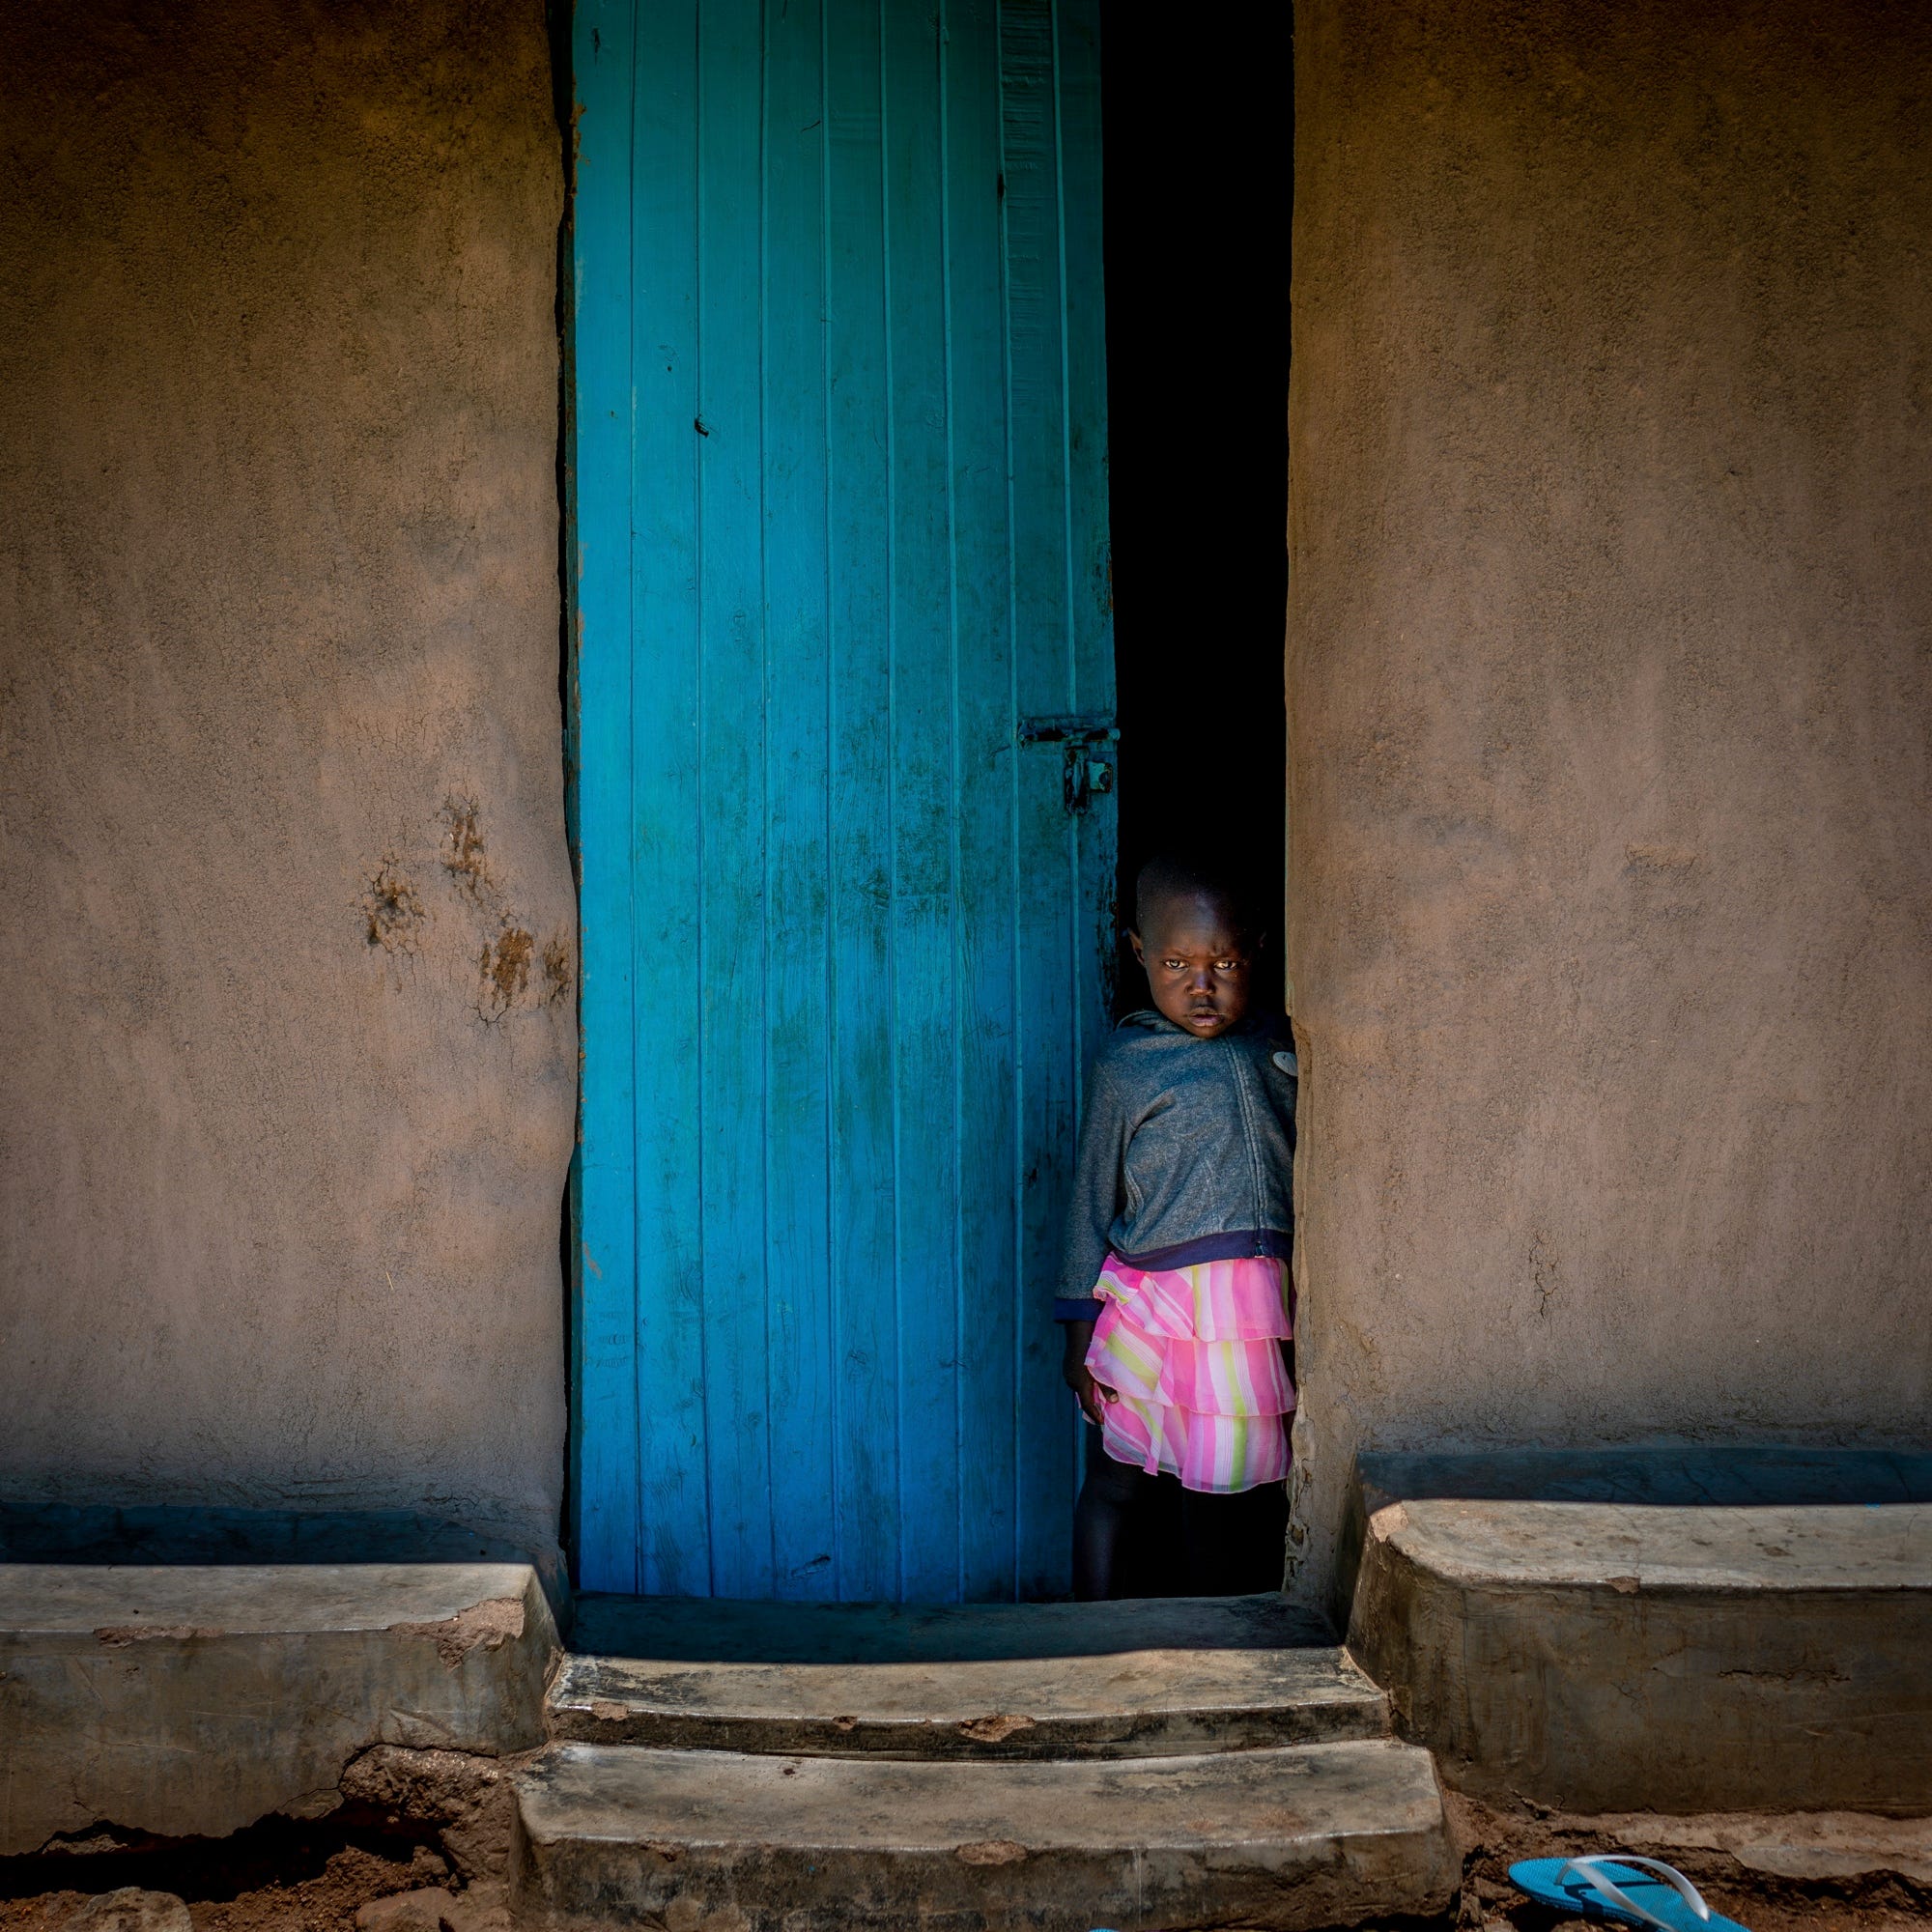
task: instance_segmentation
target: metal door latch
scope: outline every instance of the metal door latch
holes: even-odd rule
[[[1084,815],[1095,796],[1112,792],[1115,781],[1114,745],[1119,741],[1120,731],[1111,719],[1094,716],[1044,716],[1020,720],[1018,730],[1019,744],[1058,744],[1063,750],[1063,803],[1067,815]]]

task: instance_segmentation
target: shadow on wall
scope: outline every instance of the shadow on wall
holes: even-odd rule
[[[1634,1507],[1713,1508],[1858,1506],[1932,1502],[1932,1452],[1881,1449],[1818,1449],[1782,1445],[1659,1445],[1607,1450],[1522,1449],[1493,1452],[1368,1453],[1358,1459],[1363,1484],[1388,1495],[1406,1498],[1608,1503]]]
[[[409,1511],[310,1512],[185,1506],[120,1507],[0,1502],[0,1563],[87,1566],[212,1567],[531,1562],[554,1598],[560,1578],[555,1552],[525,1548],[513,1541]]]

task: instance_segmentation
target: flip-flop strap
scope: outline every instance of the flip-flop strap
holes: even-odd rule
[[[1662,1928],[1662,1932],[1676,1932],[1667,1922],[1633,1900],[1600,1869],[1606,1864],[1642,1867],[1659,1875],[1674,1888],[1701,1921],[1711,1918],[1710,1908],[1690,1881],[1674,1868],[1659,1861],[1628,1854],[1585,1856],[1565,1861],[1554,1875],[1554,1884],[1560,1889],[1565,1874],[1573,1872],[1583,1879],[1593,1891],[1635,1915],[1646,1923]]]

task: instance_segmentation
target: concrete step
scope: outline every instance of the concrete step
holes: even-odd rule
[[[811,1755],[942,1758],[1134,1757],[1378,1738],[1388,1730],[1385,1697],[1334,1642],[1326,1626],[1270,1597],[1090,1605],[932,1606],[764,1605],[585,1598],[580,1602],[573,1650],[551,1690],[551,1728],[559,1738],[591,1743]]]
[[[1482,1796],[1520,1795],[1574,1811],[1932,1810],[1932,1456],[1922,1452],[1690,1447],[1360,1457],[1355,1526],[1360,1550],[1349,1647],[1390,1691],[1402,1734],[1434,1747],[1447,1778]]]
[[[1065,1762],[910,1762],[559,1745],[519,1776],[513,1899],[520,1926],[557,1928],[643,1924],[753,1932],[827,1932],[855,1926],[943,1927],[949,1932],[1025,1926],[1031,1932],[1245,1925],[1295,1931],[1443,1911],[1459,1876],[1429,1755],[1387,1739],[1158,1759]]]

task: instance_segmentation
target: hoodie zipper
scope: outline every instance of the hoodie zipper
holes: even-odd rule
[[[1250,1165],[1250,1174],[1255,1205],[1252,1226],[1255,1236],[1254,1254],[1258,1257],[1265,1255],[1264,1218],[1264,1207],[1262,1166],[1250,1096],[1247,1091],[1238,1055],[1233,1040],[1228,1038],[1221,1043],[1230,1055],[1230,1070],[1236,1095]]]

